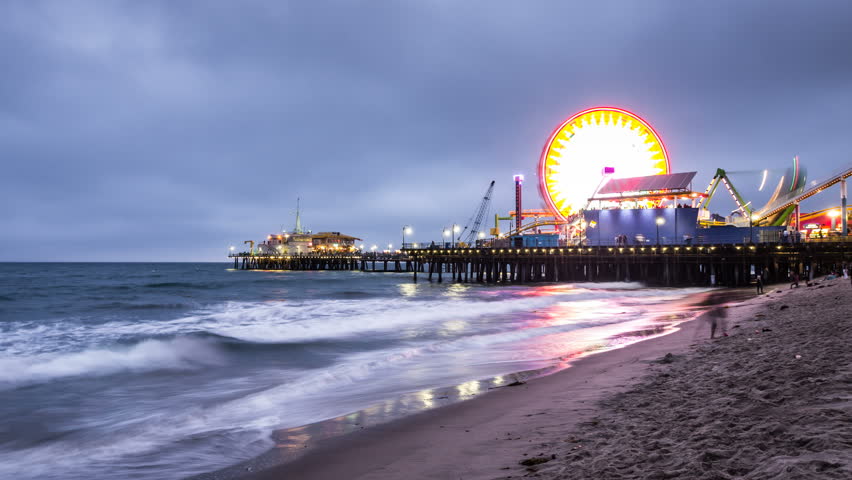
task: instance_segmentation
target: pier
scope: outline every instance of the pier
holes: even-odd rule
[[[402,254],[364,253],[341,253],[337,254],[319,253],[314,253],[291,255],[278,255],[254,254],[246,252],[228,255],[234,262],[233,268],[243,270],[291,270],[300,271],[323,270],[332,270],[374,272],[389,272],[402,273],[412,271],[413,265],[410,255]]]
[[[574,247],[483,249],[444,249],[411,251],[415,282],[418,272],[426,271],[430,281],[448,281],[466,283],[487,283],[520,284],[539,282],[606,282],[637,281],[652,285],[679,287],[688,286],[717,285],[735,287],[748,285],[755,274],[762,273],[767,283],[786,282],[790,273],[798,273],[803,282],[814,276],[840,270],[850,259],[850,242],[812,242],[800,244],[762,244],[630,247]]]
[[[748,285],[756,274],[761,273],[767,283],[786,282],[791,273],[798,273],[802,282],[833,271],[839,271],[852,260],[852,241],[815,241],[798,244],[752,244],[724,245],[615,247],[493,248],[456,248],[410,249],[398,254],[364,254],[273,256],[241,254],[232,255],[235,269],[286,270],[349,270],[354,271],[411,273],[414,282],[419,279],[437,282],[515,284],[546,282],[621,282],[636,281],[659,286],[723,286],[736,287]]]

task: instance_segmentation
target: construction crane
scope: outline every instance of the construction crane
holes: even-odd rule
[[[493,192],[495,181],[492,180],[478,208],[472,217],[468,221],[468,225],[465,226],[459,237],[466,245],[474,245],[480,231],[484,217],[489,209],[491,198]]]

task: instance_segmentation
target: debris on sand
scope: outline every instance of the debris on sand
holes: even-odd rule
[[[667,353],[666,355],[659,360],[658,359],[658,363],[665,364],[669,364],[674,362],[675,360],[675,356],[671,353]]]
[[[525,466],[533,466],[548,462],[556,458],[555,454],[550,456],[541,456],[525,459],[519,462],[520,465]]]

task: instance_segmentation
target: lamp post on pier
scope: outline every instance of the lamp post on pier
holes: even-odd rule
[[[452,230],[452,248],[455,248],[455,234],[459,232],[460,228],[458,225],[454,224],[453,223]]]
[[[406,225],[402,227],[402,245],[401,243],[403,250],[405,247],[405,235],[408,234],[410,235],[412,232],[412,228],[408,225]]]
[[[831,222],[831,232],[835,231],[837,227],[837,218],[841,215],[841,211],[836,209],[834,210],[830,210],[828,213],[829,218],[830,216]]]
[[[658,247],[660,244],[660,237],[659,230],[660,226],[665,224],[665,218],[663,217],[658,217],[655,222],[656,224],[656,241]]]
[[[446,241],[446,237],[450,237],[451,233],[449,229],[445,228],[444,227],[443,234],[443,235],[445,238],[442,243],[445,245],[443,245],[445,248]]]

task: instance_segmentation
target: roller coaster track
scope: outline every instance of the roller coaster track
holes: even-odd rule
[[[848,167],[839,173],[833,175],[826,180],[819,183],[811,188],[804,191],[799,195],[791,199],[786,199],[776,205],[771,205],[759,212],[760,218],[758,222],[762,221],[793,207],[802,201],[813,196],[851,176],[852,176],[852,167]]]
[[[520,229],[514,229],[506,233],[506,236],[512,237],[528,230],[543,226],[551,226],[568,225],[574,221],[579,217],[576,215],[572,215],[569,219],[563,220],[554,219],[540,220],[524,225],[522,225]]]

